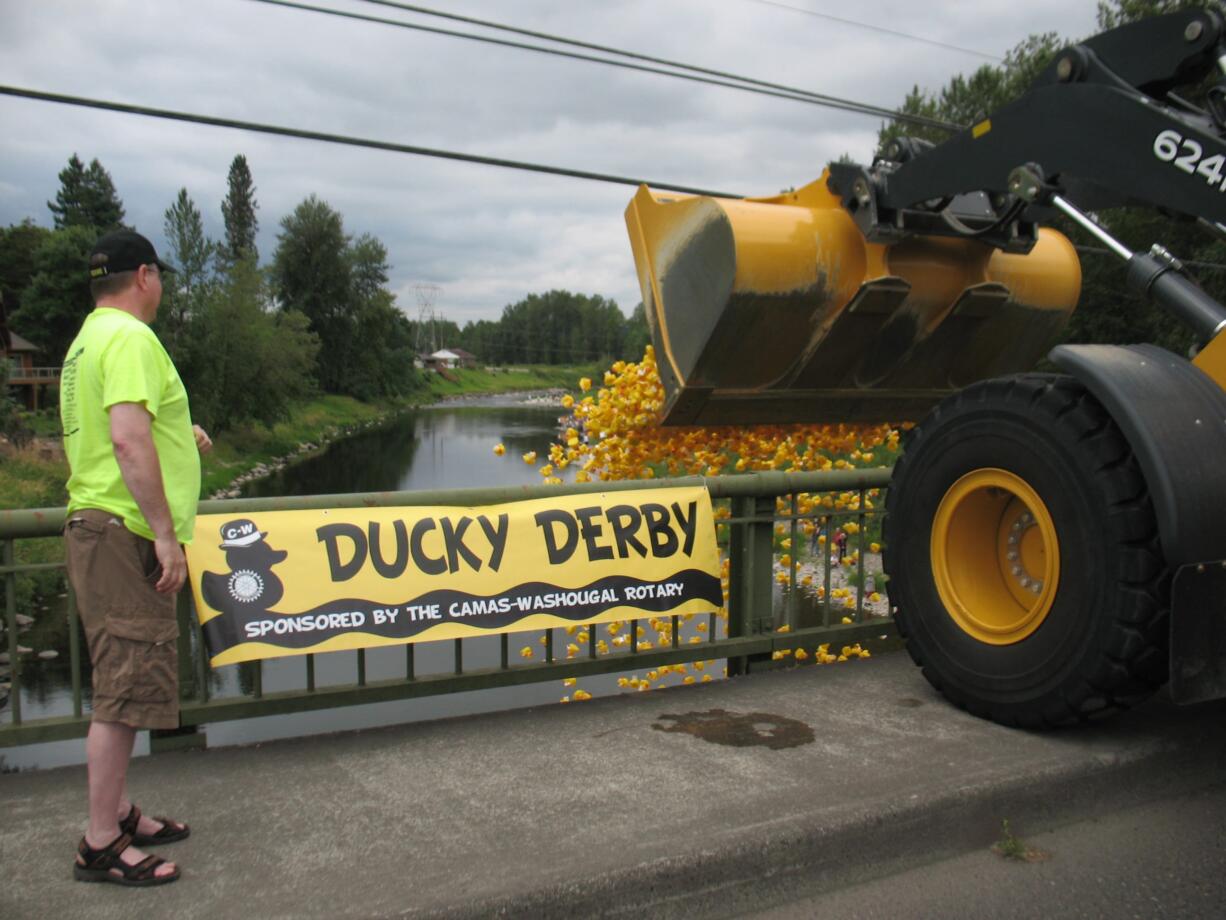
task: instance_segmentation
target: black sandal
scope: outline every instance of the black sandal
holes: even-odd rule
[[[120,854],[132,845],[132,836],[122,833],[105,847],[98,849],[91,848],[83,837],[78,847],[78,852],[83,862],[74,862],[74,876],[76,880],[88,882],[107,882],[126,886],[143,887],[169,883],[177,880],[181,874],[178,867],[171,873],[160,876],[155,874],[157,869],[167,861],[162,857],[150,855],[135,865],[123,863]]]
[[[152,819],[164,825],[154,834],[142,834],[137,832],[141,816],[141,810],[133,803],[127,816],[119,822],[120,832],[131,836],[133,844],[139,846],[168,844],[185,839],[190,835],[189,825],[158,815]]]

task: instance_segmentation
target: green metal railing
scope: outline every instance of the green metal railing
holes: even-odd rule
[[[453,642],[454,667],[448,674],[416,674],[415,645],[405,644],[403,676],[368,682],[365,651],[328,653],[356,656],[357,682],[344,685],[316,685],[314,654],[302,655],[304,685],[298,689],[264,693],[262,661],[242,666],[252,668],[249,694],[211,698],[207,655],[188,589],[178,597],[181,710],[179,731],[153,733],[152,749],[197,744],[193,733],[205,723],[514,686],[549,680],[584,677],[726,658],[730,677],[770,663],[777,653],[824,643],[839,646],[893,633],[893,620],[865,613],[865,553],[858,554],[855,607],[836,610],[832,601],[832,565],[828,543],[819,550],[824,584],[819,623],[801,623],[798,575],[804,530],[819,526],[826,535],[854,520],[862,542],[879,526],[884,501],[872,502],[873,493],[888,486],[889,469],[793,473],[771,472],[733,476],[539,486],[203,501],[201,514],[237,514],[263,511],[361,507],[443,505],[470,507],[560,495],[705,485],[717,507],[717,523],[729,562],[726,631],[719,637],[716,614],[710,614],[705,639],[682,643],[680,617],[672,615],[669,646],[642,648],[637,639],[639,620],[629,620],[629,651],[598,655],[595,627],[589,627],[587,655],[558,659],[554,651],[554,629],[544,630],[544,663],[512,663],[509,634],[502,634],[499,666],[465,670],[464,648],[469,639],[441,640]],[[0,711],[0,747],[83,737],[90,721],[83,701],[81,632],[71,588],[67,598],[72,714],[31,720],[22,717],[22,656],[19,652],[15,581],[19,572],[63,568],[62,563],[15,564],[14,540],[61,537],[66,509],[0,511],[0,575],[4,580],[11,692],[7,707]],[[804,514],[800,497],[853,493],[858,500],[842,510],[833,502],[812,501]],[[787,540],[789,563],[782,566],[778,544]],[[775,604],[775,582],[785,585],[783,604]]]

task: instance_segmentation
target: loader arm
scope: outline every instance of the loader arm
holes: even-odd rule
[[[939,146],[905,140],[887,146],[871,167],[832,164],[830,184],[869,241],[891,242],[913,233],[966,236],[969,228],[993,244],[1012,251],[1026,250],[1033,240],[1032,224],[1045,214],[1024,201],[1025,209],[1010,211],[1019,199],[1009,177],[1018,166],[1038,163],[1047,181],[1080,207],[1091,210],[1138,203],[1181,215],[1226,225],[1226,95],[1218,85],[1210,91],[1208,111],[1169,95],[1174,86],[1202,81],[1216,70],[1226,54],[1223,17],[1214,10],[1184,11],[1123,26],[1061,51],[1025,94]],[[981,193],[979,207],[957,216],[956,196]]]

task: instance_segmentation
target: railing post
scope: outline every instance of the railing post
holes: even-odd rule
[[[176,614],[179,630],[177,643],[180,696],[181,701],[195,697],[195,663],[192,651],[192,602],[190,589],[185,588],[178,593],[176,600]]]
[[[194,619],[190,589],[184,588],[176,596],[176,617],[179,627],[179,633],[177,641],[180,704],[197,696],[196,680],[197,676],[196,660],[192,653],[192,630]],[[165,730],[150,730],[149,737],[150,754],[176,750],[203,749],[207,747],[206,733],[199,725],[181,725],[177,728]]]
[[[82,679],[79,614],[75,592],[70,579],[66,579],[66,610],[69,633],[69,644],[72,687],[73,711],[74,717],[81,718],[83,713]]]
[[[728,637],[745,637],[769,631],[773,622],[773,595],[772,572],[775,496],[737,496],[732,499],[732,518],[742,522],[732,524],[730,539],[730,583]],[[728,665],[729,677],[748,673],[752,665],[764,660],[769,661],[770,655],[758,656],[730,657]]]
[[[16,573],[11,569],[14,565],[14,540],[4,540],[0,550],[0,561],[8,570],[5,575],[5,612],[8,643],[10,678],[10,696],[9,703],[12,725],[20,725],[22,721],[21,706],[21,657],[19,653],[18,631],[16,619]]]
[[[206,732],[199,725],[189,725],[165,730],[152,729],[149,733],[149,746],[150,754],[156,754],[179,750],[202,750],[207,748],[207,739]]]

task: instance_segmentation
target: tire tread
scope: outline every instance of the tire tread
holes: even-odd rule
[[[946,417],[970,408],[1005,402],[1046,415],[1049,421],[1066,433],[1106,494],[1108,514],[1106,534],[1120,603],[1117,610],[1099,613],[1110,618],[1105,638],[1081,674],[1027,705],[998,705],[982,700],[944,680],[913,640],[907,610],[894,609],[896,626],[910,654],[931,685],[961,709],[1001,723],[1033,728],[1048,728],[1098,718],[1139,704],[1167,681],[1167,634],[1171,575],[1164,562],[1158,540],[1154,510],[1135,456],[1115,421],[1088,391],[1073,378],[1054,374],[1023,374],[976,384],[949,398],[910,432],[903,455],[898,459],[886,503],[885,566],[890,573],[893,555],[890,521],[896,521],[897,489],[907,481],[909,461]]]

